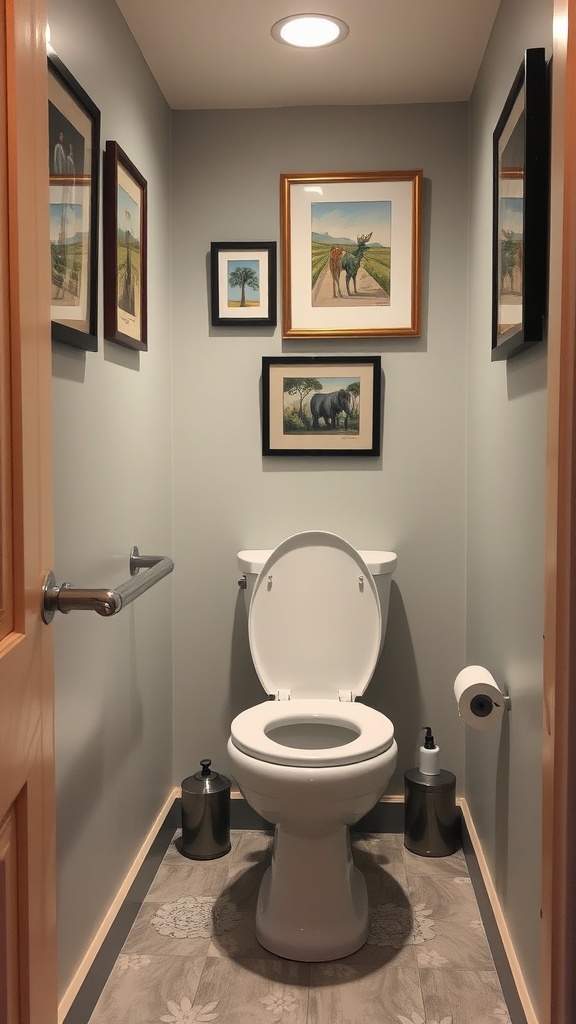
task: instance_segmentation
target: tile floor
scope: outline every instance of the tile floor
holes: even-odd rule
[[[402,834],[356,834],[353,838],[354,859],[366,877],[371,909],[369,942],[355,954],[335,962],[305,964],[284,960],[264,950],[254,937],[254,909],[259,882],[269,861],[272,835],[261,831],[232,831],[232,851],[223,858],[206,862],[189,860],[178,853],[179,832],[173,837],[90,1018],[90,1024],[196,1024],[213,1021],[217,1024],[473,1024],[511,1024],[462,851],[446,858],[422,858],[404,849]]]

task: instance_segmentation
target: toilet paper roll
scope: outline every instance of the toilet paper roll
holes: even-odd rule
[[[467,725],[476,730],[483,731],[493,728],[502,720],[505,705],[503,693],[488,670],[481,666],[472,665],[463,669],[456,678],[454,685],[454,692],[460,716]]]

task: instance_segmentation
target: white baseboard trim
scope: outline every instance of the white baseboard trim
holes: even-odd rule
[[[520,1001],[528,1024],[539,1024],[538,1016],[532,1003],[508,929],[505,918],[479,837],[476,830],[465,798],[459,798],[458,802],[461,808],[466,826],[494,917]]]
[[[113,923],[132,884],[151,846],[175,800],[180,796],[180,787],[171,790],[158,814],[110,907],[100,925],[73,978],[62,998],[58,1007],[58,1024],[62,1024],[103,943],[110,928]]]

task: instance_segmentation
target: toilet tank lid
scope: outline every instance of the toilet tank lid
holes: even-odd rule
[[[378,575],[384,575],[393,573],[396,567],[397,557],[394,552],[379,550],[363,550],[359,549],[358,553],[367,566],[373,576]],[[241,572],[258,574],[274,549],[251,549],[238,552],[238,565]]]

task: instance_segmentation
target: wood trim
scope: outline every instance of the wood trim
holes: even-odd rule
[[[58,1024],[62,1024],[104,941],[126,897],[128,892],[175,800],[180,797],[180,787],[171,790],[143,842],[128,872],[101,923],[72,980],[59,1004],[58,1011]]]
[[[574,406],[576,239],[576,197],[573,184],[576,176],[576,0],[555,0],[552,107],[551,209],[548,351],[548,395],[545,577],[544,682],[543,728],[542,921],[541,1024],[555,1024],[576,1019],[576,998],[573,962],[576,934],[573,892],[576,878],[574,858],[576,789],[574,744],[570,742],[576,723],[576,694],[570,691],[576,636],[573,628],[576,578],[575,566],[574,446],[575,414]]]
[[[461,798],[457,801],[461,808],[462,812],[481,875],[511,972],[526,1019],[527,1024],[539,1024],[539,1019],[529,994],[507,925],[506,921],[479,837],[476,830],[465,798]]]

